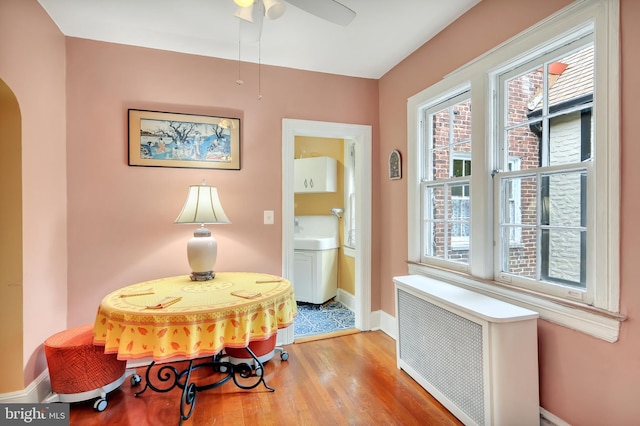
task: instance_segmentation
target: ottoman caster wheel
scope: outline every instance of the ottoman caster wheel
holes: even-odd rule
[[[289,356],[288,352],[284,351],[281,354],[281,360],[285,361],[288,360]]]
[[[100,398],[94,402],[93,407],[95,411],[100,412],[104,411],[107,407],[108,403],[106,399]]]
[[[136,386],[140,384],[141,382],[141,376],[137,374],[135,374],[130,378],[130,382],[132,386]]]

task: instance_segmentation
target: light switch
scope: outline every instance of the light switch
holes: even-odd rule
[[[264,224],[265,224],[269,225],[274,224],[274,211],[266,210],[264,212]]]

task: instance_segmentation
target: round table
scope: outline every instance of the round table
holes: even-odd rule
[[[94,344],[104,346],[106,353],[117,353],[118,359],[128,360],[152,357],[154,361],[201,358],[218,354],[224,347],[245,348],[252,341],[269,339],[278,329],[290,326],[298,313],[292,285],[288,280],[274,275],[246,272],[217,272],[214,279],[207,281],[191,281],[188,275],[166,278],[134,284],[117,290],[104,297],[98,310],[94,327]]]

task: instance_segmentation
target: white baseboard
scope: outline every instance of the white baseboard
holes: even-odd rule
[[[540,406],[541,425],[564,426],[571,426],[571,425],[553,414],[541,407]]]
[[[370,330],[381,330],[395,339],[396,331],[397,327],[395,317],[392,316],[381,310],[372,312],[370,318]],[[339,288],[335,299],[341,303],[350,310],[354,311],[356,303],[355,296]]]
[[[342,289],[338,288],[337,293],[336,300],[343,304],[346,307],[352,311],[356,310],[355,309],[355,296]]]
[[[396,323],[395,318],[381,310],[371,312],[370,323],[372,331],[381,330],[387,334],[395,340],[395,335]]]

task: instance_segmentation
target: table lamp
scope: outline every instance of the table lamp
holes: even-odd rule
[[[201,185],[193,185],[189,187],[187,198],[181,212],[174,223],[189,224],[201,224],[187,244],[187,258],[192,271],[190,276],[192,281],[204,281],[215,278],[214,267],[217,256],[217,243],[215,239],[204,225],[209,224],[226,224],[231,223],[223,210],[216,187],[207,186],[205,180]]]

